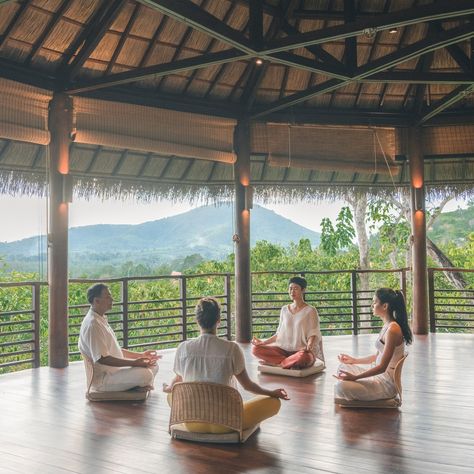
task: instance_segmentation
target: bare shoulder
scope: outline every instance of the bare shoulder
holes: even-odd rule
[[[403,333],[399,324],[395,321],[394,321],[389,324],[386,334],[389,337],[397,338],[398,339],[403,338]]]

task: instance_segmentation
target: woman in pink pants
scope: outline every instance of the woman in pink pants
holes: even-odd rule
[[[294,277],[289,280],[289,295],[292,300],[291,304],[283,306],[281,310],[279,324],[276,334],[267,339],[263,340],[254,337],[252,341],[253,346],[252,353],[264,364],[279,366],[286,369],[302,369],[312,366],[317,358],[324,360],[322,352],[322,341],[317,310],[312,306],[307,304],[304,300],[304,295],[307,285],[306,279],[299,277]]]

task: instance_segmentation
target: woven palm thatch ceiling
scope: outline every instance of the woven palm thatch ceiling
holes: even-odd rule
[[[332,183],[381,185],[407,181],[404,166],[391,173],[398,147],[389,138],[371,151],[366,161],[380,167],[364,174],[364,165],[353,167],[330,153],[331,147],[319,153],[338,165],[313,167],[307,146],[292,161],[280,151],[290,142],[307,142],[303,125],[325,125],[318,133],[337,142],[342,130],[328,127],[379,127],[378,141],[387,128],[422,125],[426,144],[428,180],[435,182],[450,178],[455,183],[474,179],[474,93],[474,2],[470,0],[431,1],[415,0],[95,0],[48,0],[0,1],[0,78],[52,92],[65,92],[78,100],[103,100],[223,118],[231,123],[250,118],[255,125],[252,181],[270,186],[286,183],[315,185]],[[130,179],[145,185],[147,181],[174,184],[212,183],[219,187],[232,183],[232,166],[222,153],[209,161],[184,151],[175,156],[149,146],[89,140],[74,144],[71,172],[78,177]],[[45,161],[40,139],[25,147],[12,134],[0,141],[0,168],[15,171],[41,172]],[[436,163],[447,157],[454,160],[448,174]],[[456,127],[455,141],[445,127]],[[259,133],[258,124],[267,124],[265,132]],[[12,149],[23,146],[12,159]],[[442,146],[448,136],[449,145]]]

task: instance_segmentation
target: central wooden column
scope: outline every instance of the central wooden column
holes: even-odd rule
[[[69,170],[69,149],[71,141],[72,123],[72,100],[65,93],[56,93],[50,103],[49,112],[49,128],[51,135],[49,148],[49,216],[48,253],[49,312],[49,366],[56,368],[63,368],[67,366],[69,349],[68,344],[68,204],[66,198],[68,182],[67,177]]]
[[[412,223],[411,221],[413,239],[412,246],[412,267],[413,313],[413,332],[416,334],[428,334],[428,302],[427,279],[427,258],[426,235],[425,193],[424,174],[424,161],[422,145],[422,128],[414,127],[406,130],[406,149],[408,153],[410,176],[411,208]]]
[[[238,122],[234,134],[234,149],[237,154],[237,160],[234,166],[235,192],[235,227],[236,231],[235,246],[235,291],[236,313],[236,341],[241,342],[250,342],[252,335],[251,286],[250,259],[250,211],[246,203],[246,190],[250,184],[250,124],[247,120]]]

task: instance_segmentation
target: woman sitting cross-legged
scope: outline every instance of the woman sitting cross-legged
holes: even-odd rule
[[[285,369],[302,369],[312,366],[317,358],[324,361],[322,350],[322,341],[317,310],[312,306],[307,304],[304,300],[304,295],[307,285],[306,279],[300,277],[292,277],[289,281],[289,295],[293,302],[282,307],[279,324],[276,334],[265,340],[253,338],[252,342],[253,346],[252,353],[264,364],[279,366]]]
[[[335,386],[335,398],[350,400],[372,401],[396,397],[397,391],[393,376],[397,362],[403,358],[405,351],[405,344],[410,344],[412,340],[412,335],[408,322],[405,300],[401,291],[397,291],[387,288],[380,288],[375,293],[372,305],[373,314],[381,318],[384,324],[375,344],[377,353],[361,358],[355,358],[346,354],[341,354],[337,357],[341,363],[336,376],[339,380]],[[372,367],[363,367],[354,364],[373,364]]]
[[[171,394],[173,385],[179,382],[209,382],[232,386],[234,376],[245,390],[260,395],[244,403],[243,410],[243,430],[247,429],[278,413],[281,403],[279,399],[289,400],[286,391],[282,388],[270,390],[262,387],[250,379],[245,367],[244,355],[241,348],[234,342],[222,339],[217,336],[217,328],[220,322],[220,305],[214,298],[201,298],[196,307],[196,318],[201,334],[198,338],[182,342],[177,349],[174,364],[174,371],[176,375],[170,385],[163,384],[163,391]],[[219,425],[213,425],[206,423],[186,423],[187,427],[190,431],[205,433],[228,433],[229,429]]]

